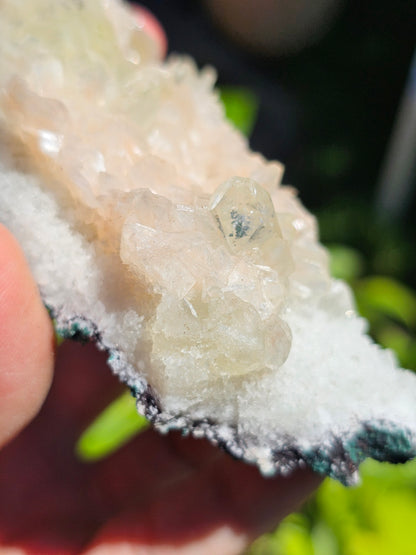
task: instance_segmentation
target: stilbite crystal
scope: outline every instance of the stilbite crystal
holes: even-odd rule
[[[82,330],[110,352],[109,365],[136,393],[139,408],[163,431],[175,426],[218,442],[235,456],[257,463],[264,473],[286,472],[305,462],[346,482],[353,480],[360,458],[352,455],[363,428],[404,434],[408,441],[405,458],[416,454],[416,382],[410,374],[397,369],[391,355],[380,350],[363,334],[363,323],[355,317],[348,287],[329,276],[326,252],[318,243],[315,219],[302,207],[291,188],[281,186],[282,166],[250,151],[244,138],[225,121],[221,105],[212,89],[215,77],[211,68],[199,72],[191,60],[180,58],[157,60],[158,50],[130,17],[128,10],[115,0],[38,0],[34,3],[0,0],[0,139],[1,143],[0,218],[22,242],[46,303],[68,335]],[[376,450],[368,435],[362,457]]]

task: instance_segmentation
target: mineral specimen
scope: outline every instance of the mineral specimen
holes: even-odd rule
[[[348,286],[330,278],[326,252],[318,243],[315,220],[298,202],[294,189],[281,186],[282,166],[249,151],[245,139],[227,123],[213,86],[215,76],[211,68],[199,72],[191,60],[182,58],[158,59],[158,49],[132,19],[127,8],[113,0],[39,0],[29,3],[0,0],[0,163],[0,220],[14,232],[24,248],[44,300],[61,330],[69,336],[86,335],[109,352],[109,365],[135,393],[138,407],[162,432],[174,428],[210,439],[237,457],[258,465],[263,474],[284,473],[306,464],[348,483],[356,481],[359,462],[368,454],[383,460],[403,461],[416,454],[416,378],[409,372],[397,369],[392,353],[379,349],[365,334],[365,322],[356,316]]]

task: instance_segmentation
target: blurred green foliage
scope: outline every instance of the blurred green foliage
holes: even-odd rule
[[[127,391],[110,404],[106,408],[90,425],[83,433],[78,440],[76,447],[76,453],[79,458],[86,462],[93,462],[109,455],[118,449],[138,433],[147,428],[149,424],[146,418],[138,414],[136,409],[135,400],[131,393]]]
[[[293,514],[286,518],[274,533],[262,536],[251,547],[247,554],[256,555],[414,555],[416,542],[416,461],[399,466],[368,460],[361,467],[362,484],[355,488],[347,488],[330,479],[326,479],[312,499],[305,506],[302,512]]]
[[[225,86],[219,90],[220,98],[224,106],[226,116],[241,132],[247,136],[250,135],[256,121],[258,109],[258,99],[248,88]]]

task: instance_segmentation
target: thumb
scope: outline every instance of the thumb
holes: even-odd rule
[[[54,343],[52,326],[46,310],[42,304],[39,294],[23,254],[15,240],[5,227],[0,224],[0,446],[4,445],[34,417],[42,404],[50,386],[52,376]]]

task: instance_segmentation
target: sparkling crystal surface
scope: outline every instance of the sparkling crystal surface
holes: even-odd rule
[[[3,116],[26,148],[33,165],[60,185],[58,196],[64,197],[66,206],[75,208],[74,225],[96,237],[118,254],[126,273],[137,282],[137,310],[146,313],[146,335],[153,369],[147,369],[148,378],[169,395],[171,381],[180,381],[183,394],[193,397],[199,379],[208,384],[220,377],[237,376],[278,369],[288,357],[292,334],[282,315],[288,303],[287,293],[298,294],[289,277],[295,274],[298,291],[312,296],[315,280],[324,291],[327,278],[326,258],[322,253],[319,261],[308,252],[308,241],[315,240],[312,220],[303,218],[303,211],[290,190],[279,190],[280,166],[249,152],[244,139],[223,120],[222,108],[211,94],[212,70],[199,74],[190,61],[173,59],[161,66],[145,35],[129,21],[128,28],[121,26],[128,14],[115,1],[59,2],[53,5],[58,19],[65,18],[68,36],[75,35],[81,43],[74,44],[48,26],[40,15],[51,3],[43,0],[29,17],[17,3],[6,2],[4,7],[9,13],[9,24],[3,24],[3,33],[12,42],[19,42],[18,69],[6,58],[0,67],[5,93],[1,101]],[[283,209],[284,222],[280,225],[271,196]],[[293,249],[304,248],[306,254],[295,265]],[[302,224],[296,228],[292,203]]]
[[[129,371],[113,362],[123,380],[133,385],[137,376],[144,377],[165,415],[186,415],[196,421],[215,421],[232,426],[245,445],[254,436],[261,444],[259,454],[290,436],[306,449],[336,430],[349,430],[353,423],[389,417],[396,422],[415,422],[415,387],[406,373],[395,372],[391,356],[379,350],[364,336],[362,321],[352,316],[354,308],[348,288],[330,278],[326,251],[319,245],[315,220],[297,200],[296,191],[281,184],[282,166],[250,151],[245,139],[227,122],[214,88],[215,72],[209,68],[199,71],[190,59],[173,57],[163,62],[157,58],[159,49],[134,21],[127,8],[115,0],[39,0],[32,2],[0,1],[0,143],[1,147],[0,220],[6,222],[25,247],[46,303],[71,315],[86,315],[99,329],[104,346],[122,354]],[[251,455],[267,468],[271,459]],[[374,383],[386,385],[376,394]],[[409,381],[409,387],[399,387],[400,380]],[[391,390],[402,402],[394,402]]]

